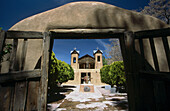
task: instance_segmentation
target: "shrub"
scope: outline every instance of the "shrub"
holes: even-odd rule
[[[71,79],[74,79],[74,72],[71,66],[63,61],[59,60],[56,59],[54,52],[53,51],[51,55],[51,59],[50,63],[51,61],[50,67],[51,65],[50,69],[49,80],[49,86],[51,87],[55,86],[53,87],[56,87],[57,83],[61,83],[66,82]]]
[[[110,65],[105,65],[100,69],[101,81],[107,84],[111,83],[110,82],[109,79],[110,81],[109,76],[108,74],[110,70]]]
[[[124,67],[123,61],[117,61],[115,62],[114,62],[110,65],[106,65],[101,68],[100,71],[101,78],[102,82],[107,83],[105,84],[109,84],[113,87],[115,84],[117,87],[122,86],[126,87],[125,86],[126,80],[125,76]]]
[[[110,84],[113,86],[113,85],[120,86],[124,86],[126,81],[124,67],[123,61],[117,61],[113,63],[110,65],[110,68],[109,75],[111,82]]]

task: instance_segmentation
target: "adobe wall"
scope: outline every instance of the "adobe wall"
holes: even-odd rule
[[[91,78],[91,84],[98,85],[103,85],[105,84],[101,82],[100,73],[100,69],[74,69],[75,74],[74,75],[74,80],[70,80],[67,82],[62,84],[65,85],[77,85],[81,84],[81,73],[89,73],[90,72],[92,80]]]
[[[73,69],[78,69],[79,67],[78,58],[78,54],[71,54],[71,65]],[[73,59],[75,56],[76,60],[76,63],[73,63]]]
[[[17,23],[8,30],[27,31],[41,31],[39,32],[49,31],[54,29],[58,29],[65,28],[63,29],[85,28],[115,28],[117,29],[122,28],[129,31],[136,31],[154,29],[166,28],[170,26],[161,21],[156,18],[147,15],[143,15],[139,13],[132,11],[127,10],[111,5],[105,3],[97,2],[73,2],[57,8],[29,17]],[[42,53],[42,41],[40,40],[29,40],[28,47],[29,47],[27,52],[25,65],[25,70],[30,70],[34,69]],[[163,50],[162,51],[163,47],[160,43],[161,39],[160,39],[155,40],[155,41],[158,54],[158,61],[161,65],[160,64],[160,69],[163,71],[167,71],[167,64],[165,58],[163,58],[165,54]],[[150,48],[148,44],[148,40],[144,41],[144,49],[148,51],[145,55],[149,63],[153,64]],[[17,53],[17,61],[21,61],[20,54],[20,48]],[[7,65],[3,65],[3,69],[7,67]],[[19,47],[21,46],[22,42],[19,42]]]
[[[96,53],[95,56],[95,69],[99,69],[103,67],[102,54],[100,53]],[[96,57],[100,56],[100,61],[97,61],[98,58]]]

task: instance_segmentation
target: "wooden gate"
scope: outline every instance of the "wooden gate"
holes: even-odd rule
[[[12,50],[10,58],[9,72],[7,73],[1,73],[0,76],[0,111],[25,111],[23,110],[32,111],[41,111],[46,110],[47,96],[47,92],[48,72],[49,56],[50,38],[49,33],[45,32],[44,33],[36,32],[32,32],[14,31],[10,31],[4,32],[6,31],[1,31],[0,34],[0,55],[2,58],[2,52],[5,41],[5,40],[10,39],[13,41],[12,48]],[[28,40],[30,40],[31,39],[42,39],[43,45],[43,51],[41,59],[41,68],[28,71],[23,70],[25,65],[25,56],[26,56]],[[16,67],[19,64],[16,64],[16,53],[17,51],[18,41],[22,39],[24,41],[22,46],[21,61],[21,62],[17,69]]]
[[[121,45],[124,61],[127,77],[128,98],[129,110],[132,111],[166,111],[170,109],[170,105],[168,101],[170,100],[170,53],[168,39],[168,35],[170,38],[170,28],[165,29],[153,30],[152,30],[136,32],[125,32],[124,34],[124,38],[120,38],[121,40]],[[156,38],[161,38],[160,42],[161,41],[164,47],[165,48],[161,49],[165,51],[165,57],[167,61],[166,62],[168,63],[169,71],[165,72],[160,71],[158,59],[155,46],[154,39]],[[143,41],[146,39],[150,40],[149,41],[150,47],[146,47],[151,49],[151,54],[153,58],[154,66],[152,67],[145,58],[145,53],[147,53]],[[140,52],[137,52],[135,48],[138,44],[140,48]]]
[[[71,30],[59,30],[55,32],[46,33],[34,32],[24,32],[10,31],[4,32],[3,30],[0,34],[0,52],[2,52],[5,39],[13,39],[13,47],[11,56],[10,61],[10,68],[8,73],[0,74],[0,110],[5,111],[11,111],[36,110],[41,111],[46,110],[47,94],[48,69],[49,67],[49,57],[50,43],[51,39],[100,39],[115,38],[119,38],[126,71],[127,81],[128,97],[129,111],[162,111],[168,109],[168,101],[170,98],[170,72],[160,72],[159,67],[156,50],[155,49],[154,38],[161,36],[164,47],[165,48],[161,50],[165,50],[168,66],[170,69],[170,55],[169,44],[167,38],[170,34],[170,28],[165,29],[153,30],[148,31],[132,32],[124,32],[124,30],[99,29],[85,29],[81,30],[77,29]],[[41,62],[41,69],[38,69],[30,71],[23,71],[24,64],[26,51],[23,50],[22,57],[22,64],[17,72],[15,69],[17,44],[18,44],[18,39],[24,39],[23,49],[26,49],[27,49],[27,41],[30,39],[43,39],[43,52]],[[143,39],[147,39],[145,38],[149,39],[152,54],[155,68],[151,67],[145,58],[144,54],[145,54],[143,43]],[[135,45],[139,45],[140,49],[140,53],[135,50]],[[138,41],[139,44],[136,44],[135,41]]]

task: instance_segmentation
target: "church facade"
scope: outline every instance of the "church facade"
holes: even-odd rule
[[[105,84],[101,82],[100,72],[100,68],[104,67],[103,66],[102,56],[103,52],[102,51],[98,49],[93,51],[93,55],[94,57],[91,56],[87,54],[83,56],[80,59],[79,56],[79,50],[78,52],[75,48],[75,50],[71,51],[71,65],[74,71],[74,80],[70,80],[64,84],[73,85],[85,84],[85,77],[88,77],[88,84],[100,85],[104,85]]]

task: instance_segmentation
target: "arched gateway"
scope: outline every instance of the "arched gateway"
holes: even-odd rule
[[[118,38],[120,39],[121,47],[125,65],[127,77],[129,106],[129,110],[135,111],[144,110],[164,109],[168,103],[168,99],[159,97],[170,97],[165,94],[170,92],[168,86],[169,82],[163,80],[169,80],[168,72],[169,72],[170,63],[169,45],[170,38],[166,37],[170,35],[169,26],[156,18],[120,8],[109,4],[98,2],[73,2],[57,8],[32,16],[25,19],[17,23],[6,32],[6,39],[16,36],[21,38],[14,39],[14,47],[18,45],[19,46],[13,49],[16,49],[16,58],[10,60],[15,60],[15,64],[10,65],[10,62],[6,62],[2,63],[1,73],[13,72],[10,70],[33,70],[41,67],[41,75],[40,82],[38,81],[31,80],[24,82],[16,82],[14,86],[0,86],[1,93],[0,100],[4,100],[4,95],[7,94],[5,100],[6,106],[1,101],[0,107],[6,110],[10,109],[17,110],[21,109],[32,110],[46,110],[47,83],[48,79],[48,54],[50,38],[53,39],[91,39]],[[17,31],[37,31],[35,32],[21,33]],[[23,54],[24,47],[27,47],[25,51]],[[44,41],[40,36],[44,36]],[[154,74],[158,74],[158,76],[153,76]],[[151,31],[143,31],[145,30],[153,30]],[[26,90],[22,88],[26,86]],[[0,36],[3,36],[2,31]],[[18,102],[16,97],[19,97]],[[11,42],[10,40],[5,42]],[[152,79],[156,77],[156,80]],[[34,97],[31,96],[33,93]]]

